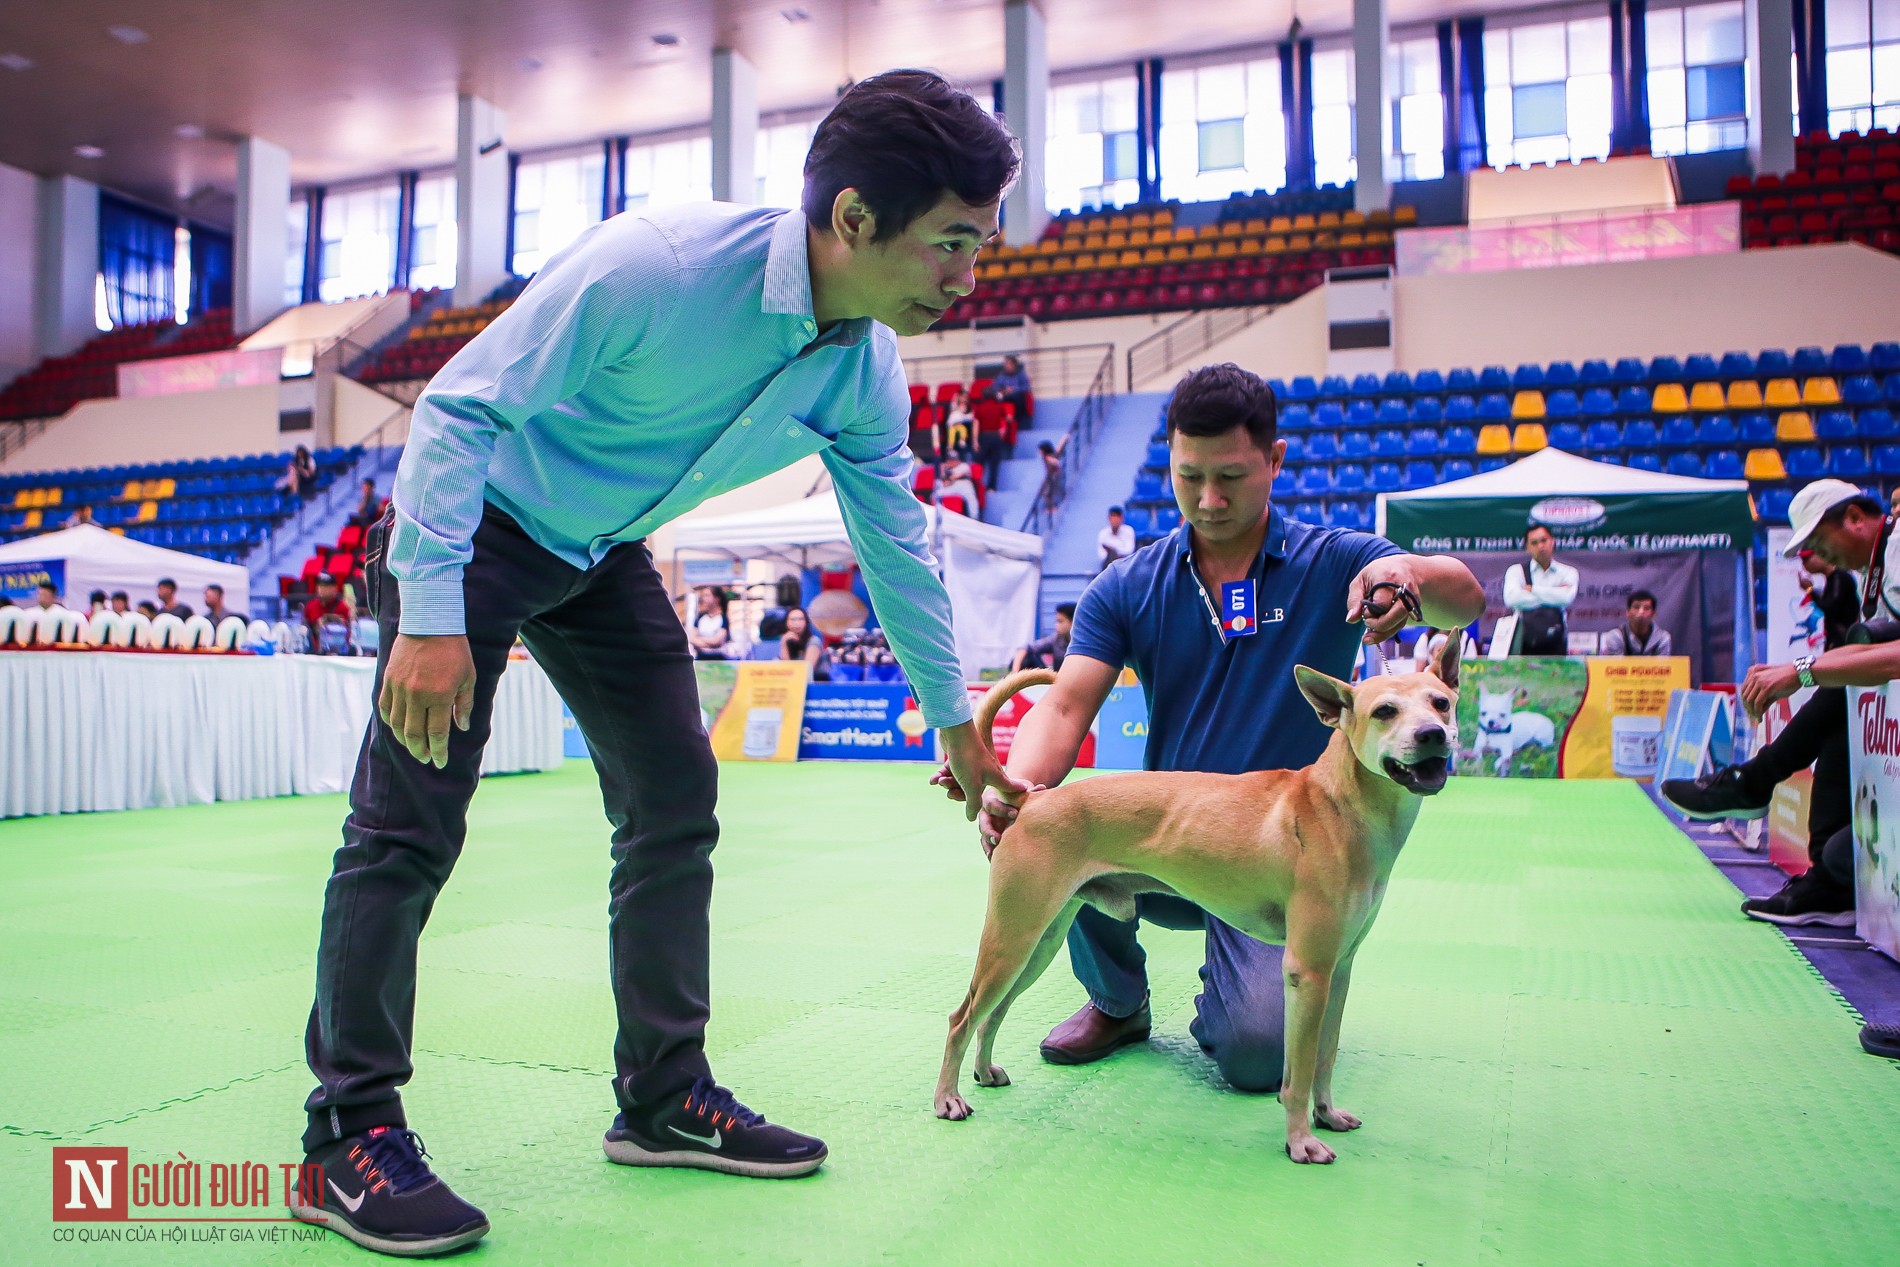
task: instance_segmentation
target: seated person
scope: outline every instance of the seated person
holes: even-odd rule
[[[830,659],[823,635],[811,627],[808,614],[802,607],[792,607],[785,615],[785,631],[780,640],[780,660],[805,660],[811,667],[811,681],[822,682],[830,681]]]
[[[1021,358],[1014,355],[1005,357],[1002,370],[992,379],[989,389],[990,394],[996,399],[1014,407],[1016,418],[1021,425],[1029,425],[1033,409],[1032,388]]]
[[[687,632],[696,660],[722,660],[730,658],[732,643],[727,615],[727,599],[725,593],[716,586],[703,586],[696,591],[696,609]]]
[[[939,452],[966,459],[975,452],[973,434],[977,421],[967,390],[960,389],[956,393],[943,416],[939,429]]]
[[[943,507],[946,499],[952,497],[960,498],[962,502],[962,513],[971,517],[979,516],[981,505],[978,491],[970,465],[962,461],[953,461],[945,465],[942,477],[937,484],[933,494],[936,504]],[[953,505],[945,509],[956,510]]]
[[[1059,670],[1067,654],[1076,606],[1072,601],[1057,605],[1055,616],[1055,632],[1044,638],[1034,641],[1019,649],[1012,660],[1010,671],[1015,672],[1025,668],[1047,668]]]
[[[1656,601],[1652,592],[1638,589],[1630,594],[1626,603],[1626,622],[1624,626],[1605,633],[1599,641],[1598,654],[1605,656],[1672,656],[1672,644],[1670,632],[1655,625]]]
[[[324,571],[318,575],[316,594],[303,608],[303,621],[309,640],[310,651],[314,654],[348,654],[353,643],[354,608],[333,574]]]
[[[361,482],[361,490],[358,503],[348,520],[349,524],[366,528],[374,524],[381,515],[383,504],[382,499],[378,496],[374,479],[365,477]]]
[[[997,475],[1002,459],[1010,453],[1015,427],[1010,407],[1006,402],[991,396],[987,396],[973,406],[974,442],[978,458],[986,465],[988,487],[993,491],[997,488]]]

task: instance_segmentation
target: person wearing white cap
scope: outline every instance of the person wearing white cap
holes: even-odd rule
[[[1658,791],[1690,819],[1764,818],[1776,785],[1811,763],[1814,767],[1808,822],[1810,868],[1770,896],[1747,899],[1741,909],[1751,918],[1787,925],[1854,926],[1848,719],[1845,691],[1837,678],[1824,683],[1815,677],[1815,657],[1803,655],[1791,664],[1756,666],[1742,689],[1743,701],[1754,713],[1804,687],[1818,687],[1785,728],[1753,758],[1697,779],[1665,780]],[[1878,500],[1846,481],[1828,479],[1811,483],[1798,492],[1790,505],[1791,537],[1783,552],[1789,558],[1807,550],[1832,566],[1867,573],[1861,618],[1900,617],[1900,558],[1896,558],[1893,523]]]

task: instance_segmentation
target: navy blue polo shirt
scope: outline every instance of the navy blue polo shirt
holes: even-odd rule
[[[1292,669],[1299,663],[1340,678],[1349,677],[1365,627],[1344,622],[1350,581],[1376,558],[1405,553],[1383,537],[1292,521],[1274,506],[1254,575],[1257,585],[1257,634],[1223,641],[1210,600],[1218,602],[1218,590],[1205,590],[1191,556],[1192,529],[1185,521],[1172,534],[1110,565],[1081,596],[1067,652],[1136,670],[1150,711],[1145,769],[1235,773],[1307,766],[1321,754],[1331,734],[1298,690]]]

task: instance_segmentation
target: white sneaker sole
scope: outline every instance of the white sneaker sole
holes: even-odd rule
[[[1855,911],[1835,912],[1812,912],[1795,915],[1781,915],[1745,910],[1744,914],[1752,919],[1784,926],[1812,926],[1816,925],[1846,928],[1853,928],[1857,922]]]
[[[428,1257],[447,1253],[474,1243],[488,1233],[491,1225],[485,1220],[477,1226],[450,1236],[420,1240],[400,1240],[383,1237],[354,1225],[343,1212],[330,1207],[318,1208],[293,1203],[288,1206],[292,1216],[311,1225],[324,1227],[363,1247],[386,1255],[406,1257]]]
[[[605,1137],[602,1151],[611,1162],[627,1166],[694,1168],[756,1178],[791,1178],[803,1176],[817,1170],[828,1157],[828,1149],[811,1157],[780,1163],[750,1161],[697,1150],[648,1150],[632,1140]]]

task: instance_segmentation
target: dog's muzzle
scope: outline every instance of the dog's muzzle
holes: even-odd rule
[[[1441,755],[1419,758],[1407,764],[1389,756],[1381,763],[1385,774],[1407,791],[1420,796],[1433,795],[1444,788],[1450,772],[1450,757]]]

